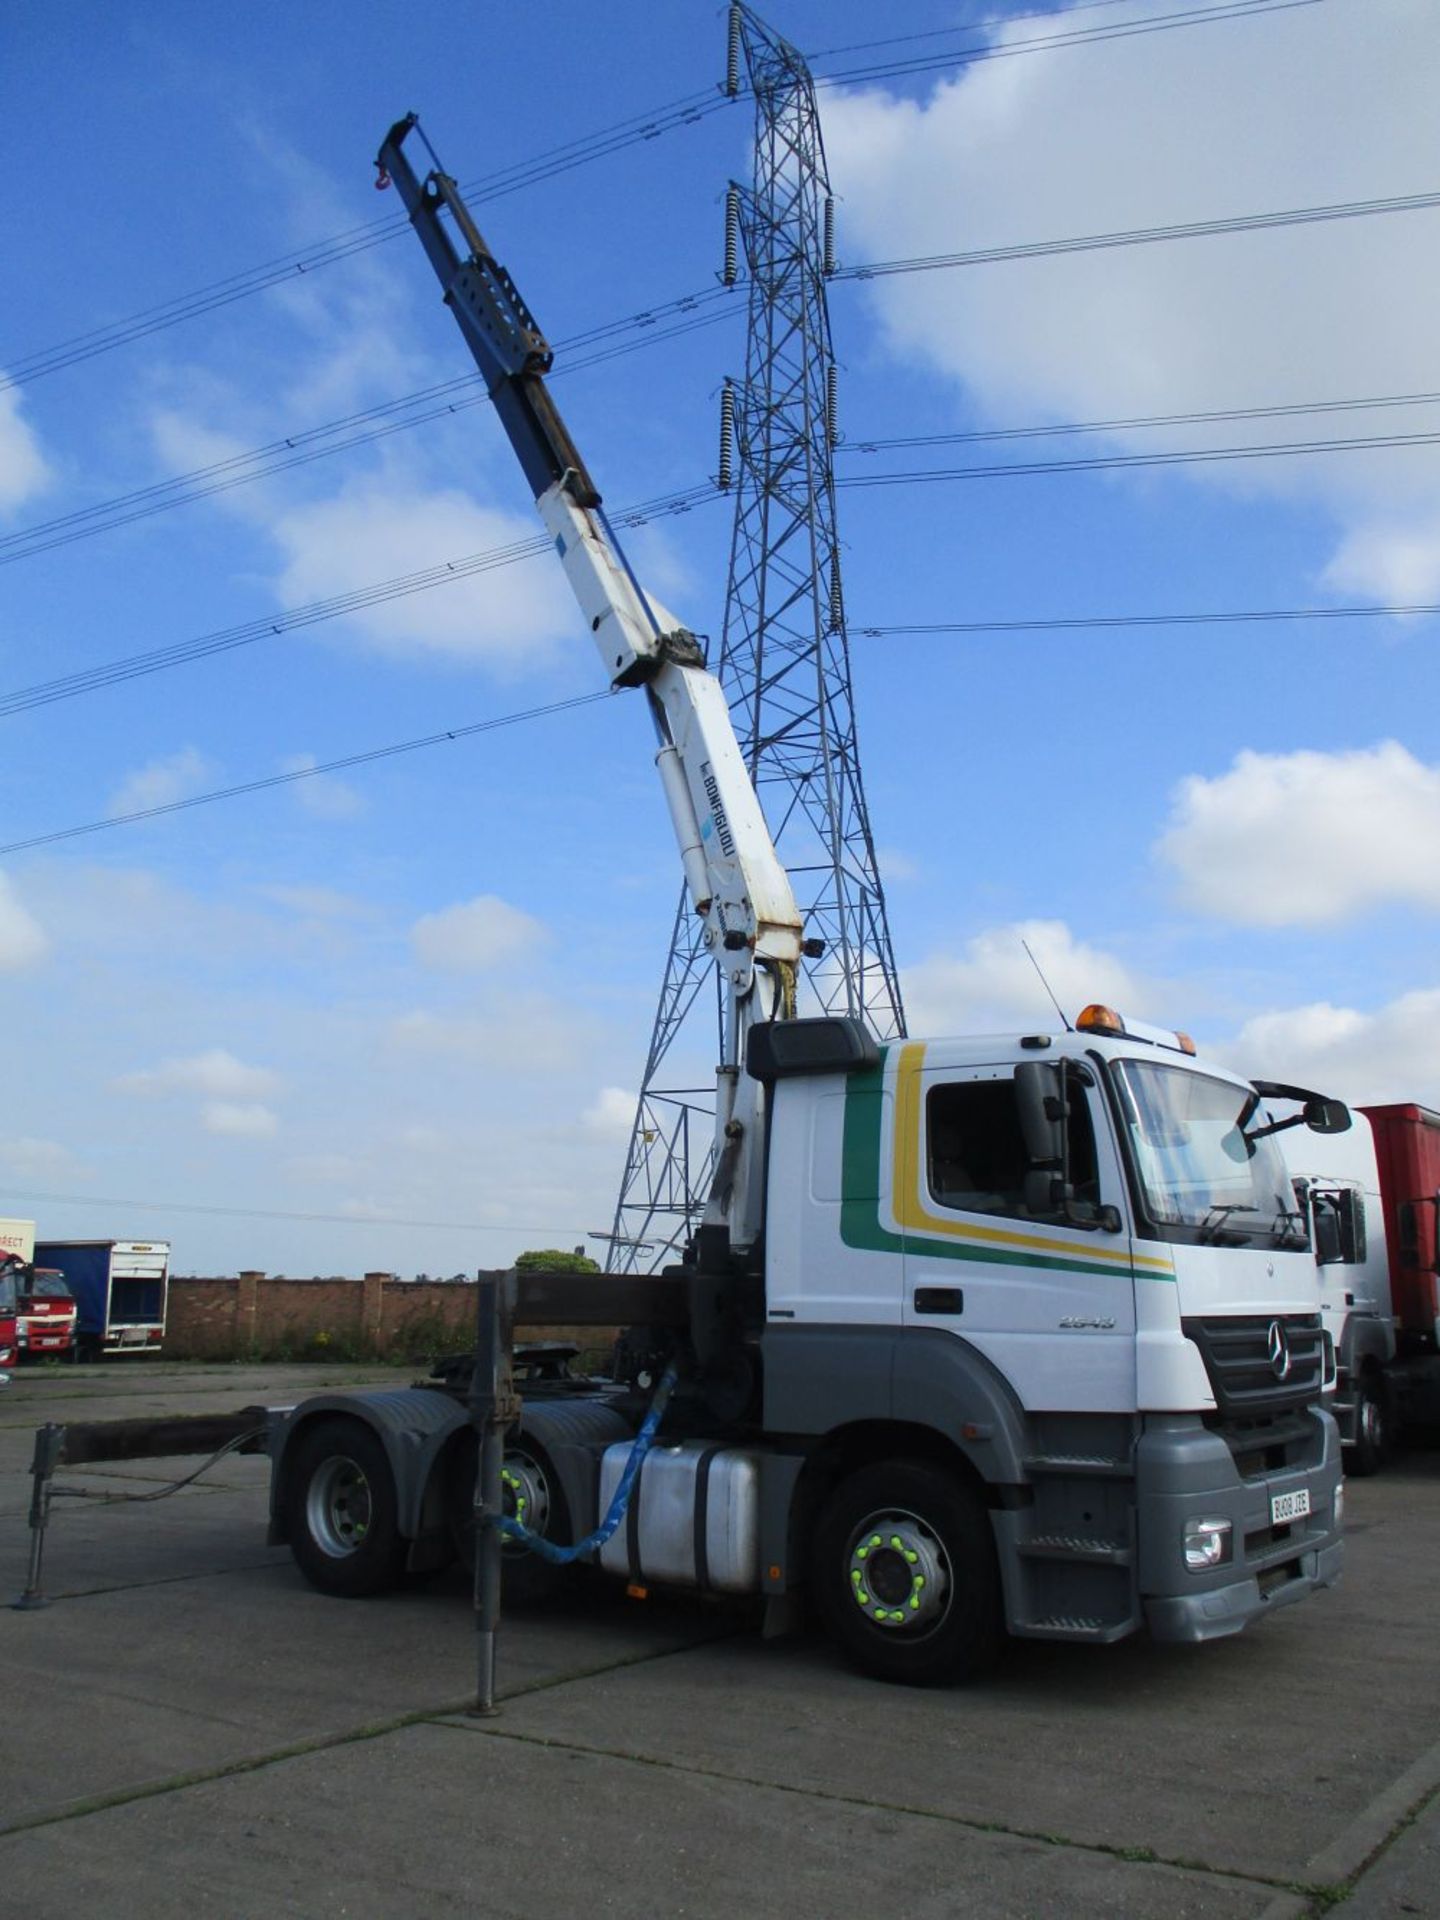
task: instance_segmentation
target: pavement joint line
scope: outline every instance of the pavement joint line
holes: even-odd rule
[[[166,1586],[234,1576],[253,1572],[268,1571],[288,1564],[282,1557],[271,1560],[164,1576],[75,1590],[46,1590],[45,1597],[48,1602],[73,1601],[146,1590]]]
[[[1436,1742],[1353,1819],[1328,1846],[1306,1863],[1305,1874],[1318,1904],[1310,1910],[1320,1915],[1353,1892],[1366,1873],[1418,1818],[1440,1792],[1440,1742]],[[1258,1920],[1291,1920],[1291,1916],[1272,1902]]]
[[[436,1719],[435,1725],[453,1732],[625,1762],[644,1767],[786,1794],[805,1799],[922,1819],[973,1832],[1026,1841],[1111,1858],[1129,1865],[1161,1867],[1273,1890],[1287,1900],[1327,1895],[1331,1890],[1291,1878],[1248,1872],[1181,1856],[1167,1856],[1147,1847],[1075,1839],[1070,1836],[950,1813],[943,1810],[748,1775],[731,1770],[556,1737],[527,1733],[468,1718],[462,1721],[452,1717]]]
[[[207,1768],[192,1769],[160,1780],[93,1796],[7,1823],[0,1823],[0,1846],[11,1837],[79,1819],[111,1809],[264,1770],[272,1765],[377,1739],[418,1725],[453,1727],[453,1716],[466,1714],[474,1708],[473,1695],[460,1703],[415,1709],[339,1733],[325,1734]],[[690,1650],[694,1644],[622,1656],[618,1659],[546,1677],[501,1695],[501,1702],[520,1699],[573,1680],[597,1677],[613,1670],[662,1659]]]

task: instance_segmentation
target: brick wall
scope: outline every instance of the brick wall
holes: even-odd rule
[[[473,1344],[476,1307],[475,1288],[457,1283],[401,1282],[389,1274],[371,1273],[359,1279],[298,1280],[247,1271],[235,1277],[171,1278],[165,1352],[175,1358],[388,1358],[421,1361],[445,1352],[466,1350]],[[606,1348],[612,1336],[602,1329],[544,1329],[527,1337],[546,1340],[570,1340],[584,1349]]]

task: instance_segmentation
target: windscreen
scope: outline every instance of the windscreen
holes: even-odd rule
[[[1285,1161],[1274,1139],[1254,1137],[1264,1122],[1255,1093],[1231,1082],[1159,1063],[1125,1060],[1114,1066],[1131,1159],[1147,1214],[1160,1230],[1181,1229],[1179,1237],[1224,1243],[1260,1241],[1296,1249],[1308,1244]]]
[[[71,1298],[71,1291],[62,1273],[52,1271],[36,1270],[28,1290],[31,1296],[41,1298],[67,1300]]]

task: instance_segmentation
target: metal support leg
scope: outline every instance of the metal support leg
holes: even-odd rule
[[[495,1715],[495,1674],[496,1636],[500,1622],[502,1537],[498,1524],[503,1515],[502,1469],[505,1431],[519,1412],[513,1396],[510,1346],[511,1316],[506,1284],[508,1277],[490,1275],[479,1279],[477,1339],[470,1397],[471,1420],[477,1436],[477,1474],[474,1505],[474,1601],[477,1635],[477,1672],[475,1714]]]
[[[27,1581],[24,1592],[12,1603],[14,1610],[39,1610],[50,1605],[42,1590],[42,1565],[45,1534],[49,1515],[53,1474],[59,1462],[66,1431],[65,1425],[51,1423],[37,1429],[31,1469],[33,1482],[29,1521],[31,1540]]]

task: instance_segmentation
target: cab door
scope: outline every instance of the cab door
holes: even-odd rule
[[[1027,1203],[1026,1175],[1032,1167],[1022,1133],[1013,1062],[930,1069],[915,1061],[907,1085],[903,1067],[897,1102],[905,1149],[896,1162],[903,1189],[895,1208],[904,1239],[904,1325],[944,1329],[979,1349],[1005,1376],[1028,1411],[1132,1411],[1135,1405],[1135,1296],[1124,1186],[1107,1116],[1089,1068],[1074,1062],[1065,1077],[1069,1109],[1070,1183],[1083,1226],[1043,1216]]]

